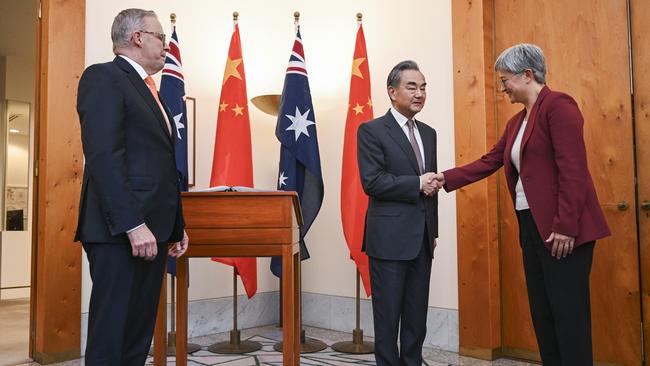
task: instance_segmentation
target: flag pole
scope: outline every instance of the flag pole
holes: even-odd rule
[[[176,356],[176,344],[175,309],[176,305],[175,301],[176,297],[176,276],[170,273],[169,272],[171,288],[170,291],[171,296],[170,311],[170,330],[167,335],[167,356]],[[188,342],[187,345],[187,353],[190,354],[195,352],[201,349],[201,346],[197,344]],[[170,13],[170,21],[172,28],[172,33],[175,27],[177,15],[174,13]]]
[[[363,340],[363,329],[360,328],[360,273],[357,269],[356,274],[356,327],[353,331],[353,341],[343,341],[334,344],[330,347],[337,352],[353,354],[365,354],[374,353],[374,342],[368,342]]]
[[[333,344],[331,348],[341,353],[358,354],[368,354],[374,352],[374,342],[364,342],[363,337],[363,330],[360,326],[361,310],[361,298],[360,300],[361,293],[360,289],[361,275],[357,266],[356,277],[356,326],[352,333],[353,337],[353,341],[344,341]],[[362,13],[356,13],[358,28],[362,27]]]
[[[217,342],[208,347],[208,351],[221,354],[241,354],[253,352],[260,350],[263,346],[258,342],[248,340],[241,341],[241,334],[238,328],[237,322],[238,320],[238,308],[237,301],[238,297],[237,284],[238,271],[235,263],[232,263],[233,269],[233,328],[230,332],[230,341]],[[235,32],[238,21],[239,14],[236,10],[233,14],[233,32]]]
[[[171,286],[170,291],[171,295],[170,312],[170,323],[171,329],[168,333],[167,338],[167,356],[176,356],[176,336],[175,315],[176,301],[175,303],[176,295],[176,276],[170,274]],[[188,342],[187,347],[186,353],[189,354],[193,353],[201,349],[201,346],[197,344]]]
[[[301,303],[301,307],[300,330],[301,328],[300,337],[300,354],[308,353],[312,353],[321,351],[327,348],[327,344],[319,340],[312,338],[307,337],[304,329],[302,326],[302,300]],[[300,14],[297,10],[294,13],[294,18],[295,30],[298,31],[300,26],[299,23]],[[273,347],[277,352],[282,352],[283,348],[283,342],[278,342]],[[302,299],[302,275],[301,275],[299,284],[301,297]],[[301,270],[302,272],[302,266],[300,266]]]
[[[230,332],[230,340],[214,343],[208,347],[208,351],[220,354],[241,354],[253,352],[260,350],[262,346],[259,342],[247,340],[241,342],[241,335],[237,325],[238,315],[237,296],[238,298],[237,285],[237,268],[233,264],[233,328]]]

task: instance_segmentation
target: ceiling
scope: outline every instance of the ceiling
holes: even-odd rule
[[[15,133],[11,131],[13,129],[18,130],[17,134],[25,135],[29,135],[30,117],[30,107],[29,103],[10,101],[8,101],[7,114],[7,121],[8,125],[7,130],[10,133]]]

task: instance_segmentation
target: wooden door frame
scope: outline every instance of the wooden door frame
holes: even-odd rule
[[[37,60],[36,73],[34,166],[35,171],[33,183],[34,199],[32,231],[32,263],[29,356],[39,363],[46,364],[80,358],[81,272],[81,245],[73,242],[83,165],[83,159],[76,106],[77,83],[85,65],[85,0],[35,0],[39,11],[37,26]]]
[[[456,195],[457,215],[457,243],[459,295],[459,352],[463,355],[489,360],[499,358],[501,349],[501,300],[499,238],[498,175],[494,174],[486,179],[460,189]],[[496,118],[496,106],[493,64],[495,55],[494,28],[494,0],[453,0],[452,5],[452,25],[455,139],[456,165],[463,165],[482,155],[496,143],[499,137]]]
[[[500,173],[459,190],[457,196],[457,242],[459,286],[459,352],[463,355],[489,360],[493,360],[506,353],[511,354],[508,349],[503,349],[502,336],[502,322],[500,244],[499,192],[498,181],[504,177]],[[453,0],[452,5],[452,27],[456,164],[465,164],[482,155],[495,144],[499,136],[496,114],[496,88],[493,66],[495,59],[495,0]],[[641,243],[641,277],[644,327],[647,335],[650,329],[650,266],[645,265],[650,257],[650,246],[647,241]],[[634,14],[635,6],[640,9],[643,5],[636,0],[632,0],[632,29],[633,41],[644,45],[635,49],[635,70],[642,67],[637,60],[648,59],[639,53],[650,51],[649,42],[642,42],[640,27],[644,24],[638,17],[644,13],[640,10]],[[637,120],[648,119],[647,107],[648,93],[638,97],[635,92],[635,108]],[[643,350],[646,355],[650,353],[650,337],[646,336]],[[637,92],[643,88],[634,82]],[[522,355],[528,358],[537,355],[531,354]],[[641,131],[637,123],[637,134]],[[645,136],[643,142],[650,137]],[[641,141],[637,135],[637,142]]]

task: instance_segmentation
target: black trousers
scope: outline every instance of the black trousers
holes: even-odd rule
[[[550,252],[544,245],[545,238],[541,238],[529,209],[517,212],[520,230],[520,237],[529,302],[532,319],[543,365],[550,366],[589,366],[593,365],[592,346],[589,280],[595,242],[585,243],[576,248],[566,257],[558,260],[552,257]]]
[[[430,245],[425,231],[422,248],[419,254],[415,259],[406,261],[386,260],[369,257],[375,338],[375,357],[377,366],[395,366],[399,365],[422,366],[422,348],[426,333],[426,327],[429,293],[429,288],[432,260]],[[398,332],[400,340],[399,351],[397,344]]]
[[[87,343],[85,355],[85,366],[140,366],[144,365],[152,339],[167,253],[167,244],[158,243],[158,253],[153,262],[131,256],[131,245],[110,243],[83,243],[90,265],[90,273],[93,284],[90,301]]]

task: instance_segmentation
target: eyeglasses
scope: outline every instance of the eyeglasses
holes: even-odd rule
[[[498,88],[500,92],[502,92],[506,90],[506,83],[513,78],[520,75],[524,73],[525,72],[518,72],[520,73],[516,73],[507,78],[500,78],[498,79],[500,83],[500,88]]]
[[[166,44],[166,34],[162,33],[154,32],[152,31],[140,30],[137,32],[149,34],[157,38],[162,41],[163,44]]]
[[[506,87],[506,83],[512,78],[522,74],[521,72],[519,73],[513,74],[511,77],[507,78],[500,78],[499,80],[504,88]]]

